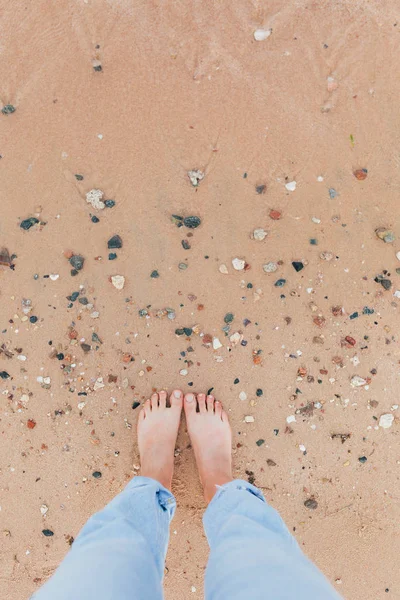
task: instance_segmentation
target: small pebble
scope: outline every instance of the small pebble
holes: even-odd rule
[[[313,498],[309,498],[304,502],[304,506],[309,509],[311,510],[315,510],[318,506],[318,502]]]
[[[304,267],[304,265],[303,263],[298,261],[294,261],[293,263],[292,261],[292,266],[293,266],[296,272],[297,272],[301,271]]]
[[[118,249],[122,248],[123,244],[121,237],[118,235],[113,235],[108,241],[108,249]]]
[[[235,270],[240,271],[244,269],[246,262],[245,264],[245,260],[238,258],[234,258],[232,261],[232,265]]]
[[[379,420],[379,426],[384,429],[387,429],[391,427],[393,423],[394,419],[394,415],[390,413],[382,414]]]
[[[73,268],[77,271],[82,270],[82,269],[84,265],[84,257],[80,255],[73,255],[69,260],[70,263]]]
[[[268,28],[270,29],[258,29],[254,31],[254,39],[257,41],[264,41],[269,38],[272,33],[272,28]]]
[[[121,275],[113,275],[115,276],[111,276],[111,282],[113,285],[117,290],[121,290],[124,288],[125,282],[125,277]]]
[[[253,239],[258,241],[262,241],[267,237],[268,233],[264,229],[260,228],[254,230],[252,235]]]
[[[278,267],[277,263],[273,262],[269,262],[265,264],[264,263],[263,268],[264,272],[268,273],[272,273],[277,271]]]
[[[39,223],[39,220],[35,217],[30,217],[24,220],[20,223],[20,227],[24,230],[28,230],[33,226],[38,223]]]
[[[92,474],[93,477],[97,479],[100,479],[102,477],[102,473],[99,471],[94,471]]]
[[[113,252],[108,254],[108,258],[109,260],[113,260],[117,259],[117,254]]]
[[[275,287],[282,287],[286,284],[286,280],[284,279],[279,279],[274,283]]]
[[[187,173],[190,181],[193,186],[193,187],[197,187],[199,184],[204,178],[205,174],[201,171],[197,169],[193,170],[189,170]]]
[[[296,189],[297,184],[296,181],[293,181],[286,184],[285,183],[285,188],[289,191],[295,191]]]
[[[5,104],[1,110],[2,114],[7,115],[14,113],[16,109],[13,105],[9,104],[6,105]]]
[[[151,278],[159,278],[160,276],[158,271],[157,270],[153,270],[150,275]]]

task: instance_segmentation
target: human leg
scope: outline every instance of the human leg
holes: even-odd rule
[[[166,393],[155,394],[145,404],[139,416],[138,437],[143,476],[134,478],[118,496],[101,511],[90,518],[75,541],[69,553],[51,579],[33,596],[31,600],[146,600],[163,598],[162,583],[169,533],[169,524],[175,511],[175,500],[169,489],[172,477],[174,449],[179,425],[182,405],[182,394],[178,389],[176,395],[172,395],[168,408]]]
[[[267,504],[261,492],[255,487],[244,481],[232,481],[231,462],[231,432],[227,416],[220,403],[210,396],[187,394],[184,402],[187,425],[192,442],[206,499],[210,504],[204,516],[204,524],[211,551],[206,574],[205,587],[207,600],[248,600],[295,600],[307,600],[311,598],[321,600],[339,599],[338,595],[319,571],[304,555],[277,512]]]

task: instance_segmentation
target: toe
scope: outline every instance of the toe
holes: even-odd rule
[[[200,413],[204,413],[207,412],[206,403],[206,398],[205,394],[198,394],[197,399]]]
[[[144,407],[140,410],[138,417],[138,423],[141,423],[146,417],[146,415]]]
[[[221,418],[224,423],[229,423],[229,419],[227,414],[223,409],[221,413]]]
[[[207,397],[206,403],[207,409],[208,412],[213,413],[214,411],[214,397],[210,395]]]
[[[148,398],[144,404],[143,409],[145,416],[148,416],[151,412],[151,403],[149,399]]]
[[[184,403],[185,413],[188,415],[196,412],[196,399],[193,393],[189,393],[185,395],[184,399]]]
[[[159,392],[159,407],[162,408],[166,408],[167,393],[163,390]]]
[[[222,414],[222,406],[221,402],[217,401],[214,402],[215,414],[221,418]]]
[[[151,406],[152,410],[154,410],[158,408],[158,400],[159,398],[158,393],[153,393],[151,397]]]
[[[172,408],[177,408],[181,409],[182,407],[183,393],[181,390],[177,389],[175,390],[174,390],[170,396],[170,404]]]

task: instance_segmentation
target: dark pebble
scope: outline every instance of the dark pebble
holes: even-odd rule
[[[0,378],[4,380],[5,379],[9,378],[10,376],[8,372],[4,371],[0,371]]]
[[[79,295],[79,292],[76,292],[72,293],[69,297],[68,295],[67,299],[73,302],[76,301]]]
[[[181,245],[182,243],[182,247],[186,250],[190,249],[191,247],[188,241],[189,240],[182,240]]]
[[[312,238],[309,240],[311,245],[318,245],[318,240],[316,238]]]
[[[337,194],[337,192],[334,188],[330,188],[329,191],[329,195],[331,199],[332,199],[336,198]]]
[[[133,401],[132,408],[133,409],[135,409],[139,407],[140,406],[140,402],[135,401],[134,403]]]
[[[3,107],[1,111],[4,115],[6,115],[14,113],[16,109],[15,108],[13,105],[9,104],[8,104],[4,106]]]
[[[266,191],[266,185],[264,184],[260,184],[262,185],[257,185],[255,188],[257,194],[264,194]]]
[[[36,323],[38,321],[38,317],[37,316],[33,316],[33,314],[29,319],[31,323]]]
[[[104,203],[107,208],[111,208],[115,206],[115,204],[116,204],[114,200],[105,200]]]
[[[92,335],[92,341],[96,343],[102,344],[102,342],[98,335],[96,334],[98,333],[93,332]]]
[[[109,253],[108,258],[109,260],[113,260],[117,259],[117,254],[113,252],[114,253]]]
[[[252,289],[253,288],[253,284],[252,283],[248,283],[247,286],[248,289]]]
[[[93,66],[94,71],[97,72],[102,72],[102,66],[100,65],[95,65],[97,66]]]
[[[184,334],[184,329],[182,328],[178,328],[175,330],[175,334],[179,336],[185,335]]]
[[[257,397],[261,397],[263,394],[263,390],[260,388],[259,387],[256,391],[256,395]]]
[[[363,314],[368,315],[374,314],[374,309],[370,308],[366,306],[363,309]]]
[[[160,276],[158,271],[157,270],[153,270],[151,273],[150,277],[153,278],[159,278]]]
[[[39,221],[36,217],[31,217],[24,220],[20,223],[20,227],[25,230],[29,230],[32,226],[40,222]]]
[[[84,257],[80,255],[73,255],[69,260],[70,263],[73,268],[77,271],[81,270],[83,268],[84,262]]]
[[[304,506],[309,509],[311,510],[315,510],[318,506],[318,502],[313,498],[309,498],[304,502]]]
[[[285,285],[286,281],[285,279],[279,279],[274,283],[275,287],[283,287]]]
[[[79,174],[75,174],[75,178],[79,181],[82,181],[84,179],[83,175]]]
[[[193,332],[192,328],[190,328],[184,327],[183,330],[185,335],[189,337],[190,336],[191,336]]]
[[[57,359],[59,360],[63,360],[64,358],[64,354],[62,353],[58,353],[56,356]]]
[[[260,439],[256,441],[256,445],[260,447],[261,446],[265,443],[265,440],[264,439]]]
[[[92,473],[92,476],[97,479],[100,479],[102,477],[102,473],[100,471],[96,471]]]
[[[119,235],[115,235],[109,239],[108,242],[108,248],[111,249],[117,249],[122,248],[123,243],[121,238]]]
[[[188,216],[190,217],[185,217],[183,220],[183,224],[188,228],[193,229],[199,227],[201,223],[201,219],[197,216]]]
[[[240,379],[239,378],[235,378],[234,383],[234,384],[238,384],[240,381]]]
[[[363,464],[367,462],[367,457],[365,456],[359,457],[359,462]]]
[[[87,305],[89,302],[87,298],[86,297],[82,297],[78,299],[79,300],[77,301],[83,305]]]
[[[86,353],[90,352],[91,348],[91,346],[89,344],[85,343],[81,343],[81,347],[84,352]]]
[[[353,320],[359,317],[359,313],[357,311],[353,313],[349,316],[350,320]]]
[[[234,316],[233,313],[226,313],[225,317],[224,318],[224,322],[228,324],[229,323],[230,323],[234,320]]]
[[[97,223],[101,221],[100,220],[97,216],[93,215],[91,218],[91,220],[93,223]]]
[[[294,261],[293,263],[292,261],[292,266],[293,266],[296,272],[297,272],[301,271],[304,267],[304,265],[303,263],[298,261]]]
[[[51,537],[55,534],[54,533],[52,530],[48,529],[44,529],[43,531],[42,529],[42,534],[46,537]]]
[[[392,284],[391,280],[387,279],[382,279],[380,282],[382,286],[385,290],[389,290],[391,288]]]

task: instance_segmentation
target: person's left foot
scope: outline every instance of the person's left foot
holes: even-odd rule
[[[167,392],[154,393],[145,403],[139,414],[137,432],[138,430],[138,442],[141,461],[141,475],[157,480],[165,487],[170,489],[172,480],[174,463],[174,452],[181,416],[183,400],[183,394],[181,390],[174,390],[170,396],[169,401],[170,406],[167,407]]]

